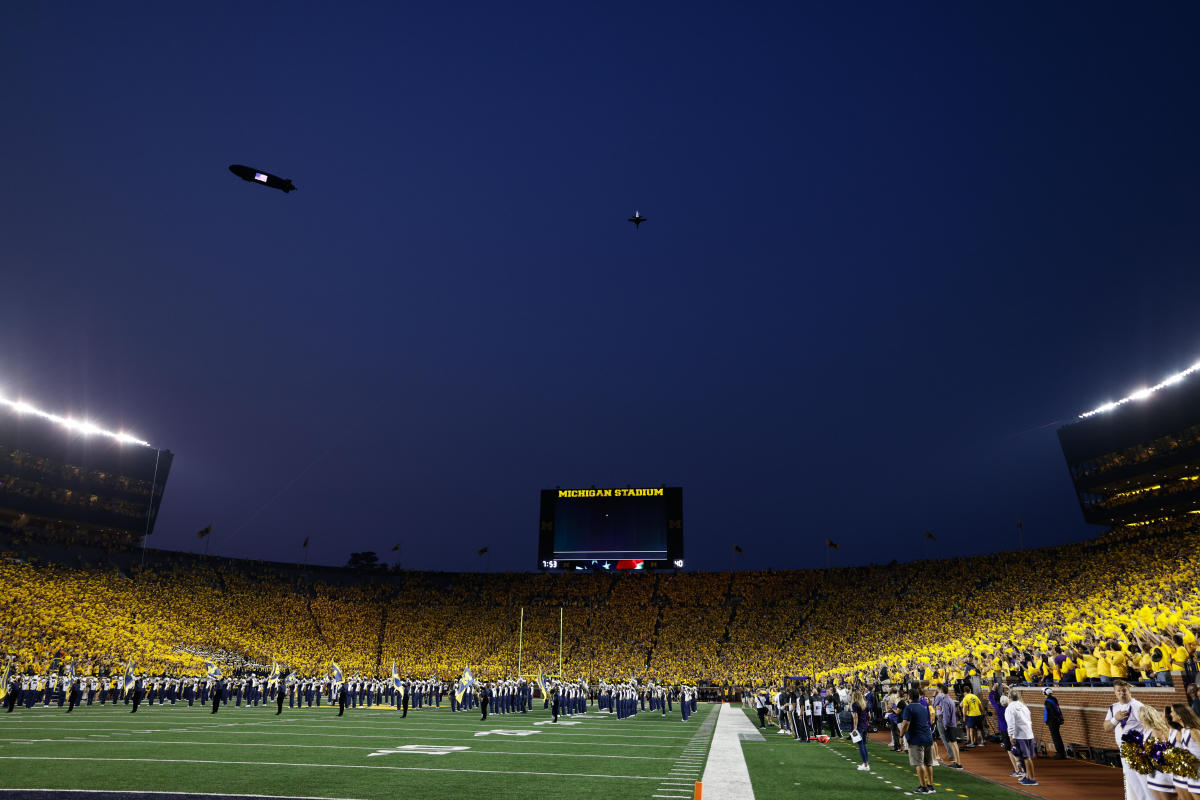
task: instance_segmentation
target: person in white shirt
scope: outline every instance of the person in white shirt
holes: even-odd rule
[[[768,712],[765,694],[760,692],[755,695],[755,705],[758,715],[760,728],[766,728],[766,720]]]
[[[1122,738],[1127,732],[1138,731],[1145,732],[1137,713],[1143,704],[1132,696],[1129,685],[1124,679],[1114,679],[1113,686],[1116,702],[1110,706],[1104,721],[1105,730],[1113,731],[1117,748],[1122,744]],[[1125,784],[1125,800],[1151,800],[1147,776],[1140,774],[1130,766],[1123,757],[1122,762]]]
[[[781,735],[790,733],[788,725],[789,721],[790,703],[790,697],[781,689],[776,695],[776,703],[779,709],[779,719],[780,727],[777,733]]]
[[[1030,712],[1028,708],[1020,699],[1020,690],[1013,688],[1009,694],[1009,702],[1005,709],[1005,719],[1012,744],[1012,754],[1023,761],[1024,776],[1017,778],[1020,784],[1026,786],[1037,785],[1034,766],[1036,750]]]

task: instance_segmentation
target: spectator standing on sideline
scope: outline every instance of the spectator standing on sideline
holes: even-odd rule
[[[933,767],[933,737],[928,710],[920,701],[922,692],[914,687],[909,693],[910,702],[906,705],[902,713],[901,732],[908,744],[910,765],[916,768],[919,785],[915,792],[919,794],[934,794],[932,777]]]
[[[963,769],[959,759],[957,736],[957,708],[953,699],[947,694],[948,688],[946,684],[939,684],[933,703],[935,709],[937,713],[937,732],[945,747],[949,767],[956,769]]]
[[[1012,754],[1022,760],[1024,774],[1018,778],[1018,783],[1024,786],[1038,785],[1034,767],[1036,752],[1033,729],[1029,709],[1020,699],[1020,689],[1012,688],[1009,694],[1009,702],[1005,709],[1005,715],[1012,744]]]
[[[856,741],[860,753],[861,763],[857,768],[861,771],[870,771],[867,744],[867,738],[869,730],[869,724],[868,705],[862,691],[855,691],[852,695],[850,704],[852,713],[853,724],[851,735],[851,739]]]
[[[1065,720],[1056,697],[1049,686],[1042,690],[1045,696],[1044,707],[1044,721],[1050,731],[1051,737],[1056,750],[1055,759],[1065,759],[1066,755],[1060,729]]]
[[[964,719],[967,731],[968,741],[964,747],[971,748],[984,746],[984,720],[982,702],[974,691],[967,691],[961,701]]]

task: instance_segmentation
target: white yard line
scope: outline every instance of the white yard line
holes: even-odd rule
[[[518,775],[589,778],[643,781],[660,781],[659,776],[628,776],[622,775],[525,771],[439,768],[372,765],[319,764],[298,762],[250,762],[219,760],[173,759],[171,764],[210,764],[261,767],[269,766],[311,768],[377,770],[392,771],[414,771],[444,773],[468,773],[502,775]],[[45,761],[129,762],[162,763],[161,759],[151,758],[77,757],[36,756],[0,756],[0,760]]]
[[[349,750],[363,752],[376,746],[323,745],[300,745],[292,743],[278,744],[192,741],[117,739],[101,743],[106,745],[117,744],[142,744],[227,747],[308,749],[326,749]],[[567,753],[492,751],[471,749],[469,755],[508,756],[521,756],[604,759],[649,760],[675,762],[673,758],[664,756],[606,755],[591,753]],[[94,739],[0,739],[0,742],[21,743],[60,743],[71,744],[80,743],[97,744]]]
[[[694,787],[701,769],[701,763],[708,748],[717,719],[716,712],[709,711],[693,733],[689,741],[666,776],[660,783],[652,797],[673,800],[686,800],[694,795]]]
[[[763,741],[763,737],[742,710],[740,706],[721,704],[718,719],[702,781],[703,791],[706,796],[730,800],[754,800],[754,793],[742,749],[741,741]]]
[[[195,731],[199,733],[212,734],[302,737],[315,737],[327,739],[380,740],[455,741],[475,741],[474,737],[466,740],[463,736],[446,736],[442,737],[426,736],[419,733],[395,731],[370,735],[360,734],[306,733],[294,730],[279,731],[261,730],[237,730],[228,729],[219,731],[215,730]],[[558,738],[537,738],[538,743],[573,746],[600,747],[644,748],[675,750],[679,745],[651,744],[631,744],[623,742],[564,741]],[[159,732],[194,732],[164,729],[124,732],[109,728],[74,728],[69,732],[90,731],[107,731],[116,736],[128,736],[134,733]],[[60,727],[45,726],[41,727],[27,727],[26,730],[48,730],[63,731]],[[518,742],[495,739],[490,741],[495,745],[510,745]],[[28,741],[30,737],[16,737],[7,741]],[[562,736],[556,732],[554,736]]]
[[[556,737],[581,739],[610,738],[645,740],[686,741],[691,738],[691,734],[676,736],[630,734],[616,730],[592,733],[578,732],[556,728],[537,731],[541,733],[552,733]],[[168,731],[170,728],[157,728],[155,722],[148,720],[129,720],[124,723],[101,728],[72,725],[68,729],[61,725],[21,725],[19,730],[121,730]],[[405,722],[392,725],[305,724],[298,720],[287,727],[305,730],[341,730],[348,731],[359,730],[397,732],[409,727]],[[236,731],[247,733],[267,733],[261,729],[290,721],[286,720],[264,721],[253,722],[219,723],[185,723],[174,727],[205,727],[217,729],[224,728],[228,729],[255,726],[254,730]],[[412,730],[448,733],[474,732],[497,729],[516,729],[498,724],[494,727],[482,726],[440,727],[412,726]],[[87,720],[95,725],[100,720]]]

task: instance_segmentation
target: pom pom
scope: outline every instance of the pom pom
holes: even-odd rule
[[[1163,741],[1157,741],[1152,739],[1147,741],[1144,747],[1145,754],[1152,764],[1160,771],[1164,770],[1163,763],[1165,753],[1173,747],[1167,742]]]
[[[1149,775],[1156,771],[1154,766],[1141,746],[1130,742],[1124,742],[1121,746],[1120,751],[1122,757],[1129,766],[1131,768],[1140,774]]]
[[[1121,756],[1130,767],[1140,774],[1148,775],[1157,771],[1155,765],[1148,756],[1145,741],[1142,732],[1134,730],[1126,733],[1122,736],[1122,743],[1120,747]]]
[[[1177,747],[1170,747],[1162,754],[1160,771],[1169,772],[1177,776],[1195,780],[1200,774],[1200,760],[1187,750]]]

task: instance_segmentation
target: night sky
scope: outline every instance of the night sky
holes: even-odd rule
[[[0,394],[130,431],[177,454],[151,546],[199,551],[196,530],[212,524],[212,553],[298,562],[307,535],[311,563],[343,564],[351,551],[372,550],[415,569],[533,570],[540,488],[683,485],[688,568],[728,570],[734,543],[745,549],[738,568],[825,566],[825,538],[841,543],[834,565],[1015,549],[1020,518],[1027,544],[1072,542],[1101,532],[1084,524],[1054,431],[1065,421],[1200,360],[1197,266],[1200,260],[1199,4],[631,3],[576,4],[58,3],[10,0],[0,11]],[[288,195],[236,179],[232,162],[291,177],[299,190]],[[626,220],[636,209],[649,219],[638,231]]]

